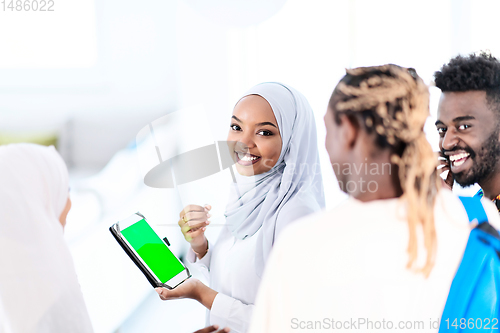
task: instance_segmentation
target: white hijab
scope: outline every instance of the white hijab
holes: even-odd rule
[[[63,212],[68,196],[68,173],[64,162],[53,147],[49,148],[31,144],[13,144],[0,147],[0,332],[7,333],[85,333],[93,331],[69,250],[63,238],[63,229],[59,221],[59,215]]]
[[[321,209],[325,207],[322,179],[319,162],[316,128],[313,112],[306,98],[296,90],[283,84],[274,82],[269,82],[257,85],[250,89],[242,98],[249,95],[257,95],[263,97],[270,104],[277,121],[282,140],[282,147],[279,159],[275,166],[268,172],[250,177],[245,177],[236,173],[236,182],[232,187],[230,199],[226,209],[226,220],[228,228],[236,238],[244,239],[255,234],[260,228],[264,228],[259,236],[255,263],[258,274],[262,274],[265,263],[274,243],[275,235],[280,232],[282,228],[296,219]]]

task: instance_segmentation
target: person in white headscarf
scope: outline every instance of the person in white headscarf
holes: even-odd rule
[[[260,84],[250,89],[238,102],[233,111],[228,138],[229,142],[236,142],[233,149],[236,169],[230,200],[226,208],[226,223],[216,243],[210,245],[204,234],[210,215],[210,206],[188,205],[180,214],[179,224],[186,239],[191,245],[187,260],[198,263],[210,277],[210,288],[194,278],[188,280],[173,290],[157,288],[161,299],[192,298],[197,300],[210,310],[207,322],[230,327],[233,332],[244,332],[248,329],[255,299],[265,264],[276,239],[284,228],[297,219],[324,208],[324,195],[319,161],[316,130],[313,112],[305,97],[293,88],[280,83],[271,82]]]
[[[32,144],[13,144],[0,147],[0,333],[88,333],[93,332],[90,319],[87,311],[70,252],[63,238],[63,230],[71,203],[69,199],[68,173],[64,162],[53,147],[45,147]]]

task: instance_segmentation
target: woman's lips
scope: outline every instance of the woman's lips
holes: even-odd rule
[[[238,152],[235,152],[236,158],[237,163],[243,166],[249,166],[254,164],[258,162],[261,158],[262,157],[250,154]]]

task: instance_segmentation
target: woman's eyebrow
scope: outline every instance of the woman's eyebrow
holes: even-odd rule
[[[260,122],[262,123],[257,123],[256,126],[260,126],[269,125],[274,127],[276,128],[278,127],[274,124],[270,122]],[[235,116],[233,114],[232,118],[241,123],[243,123],[242,121]]]
[[[278,127],[274,124],[270,122],[262,122],[255,125],[260,126],[269,125],[274,127],[276,128]]]

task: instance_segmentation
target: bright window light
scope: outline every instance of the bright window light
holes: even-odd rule
[[[97,58],[96,25],[95,10],[93,0],[0,0],[0,68],[86,68],[95,65]]]

